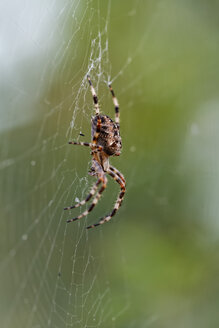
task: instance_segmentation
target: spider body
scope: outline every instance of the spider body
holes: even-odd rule
[[[97,144],[102,146],[103,147],[103,151],[106,155],[111,156],[118,156],[120,155],[122,146],[120,133],[119,128],[119,124],[115,123],[109,116],[105,115],[100,115],[93,117],[91,121],[92,127],[91,134],[92,138],[93,138],[97,130],[97,123],[99,118],[101,120],[101,124],[99,134],[97,141]]]
[[[65,210],[76,208],[84,204],[93,198],[92,203],[88,209],[78,216],[76,218],[70,219],[67,222],[75,221],[87,215],[95,206],[100,198],[102,193],[105,189],[107,184],[107,179],[106,174],[110,175],[120,186],[121,190],[114,206],[112,212],[100,219],[98,223],[91,225],[86,228],[89,229],[97,226],[109,221],[114,216],[121,205],[126,191],[125,187],[126,183],[124,177],[117,169],[110,165],[109,160],[109,156],[119,156],[121,152],[122,144],[120,133],[119,116],[119,106],[113,90],[109,84],[109,86],[112,96],[115,109],[115,122],[109,116],[100,114],[97,95],[88,75],[88,80],[93,98],[95,110],[95,115],[91,119],[91,133],[92,141],[91,143],[81,142],[69,142],[69,144],[80,145],[91,147],[92,165],[89,174],[98,178],[97,182],[93,186],[86,199],[73,206],[66,207]],[[101,185],[100,189],[98,191],[98,185]]]

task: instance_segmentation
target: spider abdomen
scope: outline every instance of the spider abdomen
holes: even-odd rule
[[[97,129],[97,122],[99,118],[101,121],[100,130],[97,141],[97,144],[102,146],[105,153],[110,156],[116,156],[120,155],[121,150],[122,146],[121,138],[119,128],[119,124],[114,122],[109,116],[105,115],[100,115],[93,117],[91,121],[92,126],[91,131],[92,139],[95,134]]]

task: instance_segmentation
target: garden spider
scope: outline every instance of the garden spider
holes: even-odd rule
[[[107,185],[107,179],[106,174],[109,174],[120,186],[121,190],[119,194],[114,207],[111,213],[101,218],[98,223],[88,226],[87,229],[93,228],[107,222],[115,215],[122,203],[126,189],[125,187],[126,183],[123,175],[114,167],[109,164],[109,156],[119,156],[122,146],[119,128],[119,104],[110,84],[109,86],[115,108],[115,123],[111,118],[106,115],[101,115],[99,107],[98,100],[96,93],[89,76],[87,76],[94,102],[95,114],[91,119],[91,131],[92,141],[91,143],[70,141],[69,144],[86,146],[91,148],[92,164],[89,174],[98,178],[97,181],[92,188],[86,199],[72,206],[64,208],[64,210],[69,210],[83,205],[93,197],[94,197],[93,201],[88,209],[78,216],[74,218],[67,220],[68,223],[83,218],[91,212],[99,200]],[[100,189],[97,191],[99,185],[101,185]]]

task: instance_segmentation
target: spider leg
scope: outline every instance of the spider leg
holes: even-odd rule
[[[98,102],[98,98],[96,94],[95,90],[93,86],[89,75],[87,75],[88,83],[89,81],[91,91],[93,98],[95,110],[96,115],[98,115],[100,111]]]
[[[118,125],[120,123],[120,119],[119,106],[118,101],[112,88],[110,84],[109,87],[109,88],[111,92],[113,101],[115,108],[115,121]]]
[[[86,199],[82,200],[82,201],[77,203],[73,206],[65,207],[64,210],[68,210],[76,208],[83,205],[91,199],[94,195],[98,187],[102,180],[100,179],[98,179],[96,183],[92,186],[90,193],[87,195]]]
[[[78,145],[90,147],[94,152],[102,151],[103,149],[103,147],[99,145],[96,144],[96,142],[92,143],[82,142],[78,142],[70,141],[68,142],[69,144]]]
[[[109,169],[118,175],[122,181],[126,184],[126,183],[125,179],[123,175],[119,170],[114,167],[110,165]]]
[[[99,180],[103,183],[102,186],[97,193],[94,199],[93,200],[93,201],[88,209],[88,210],[85,211],[78,216],[74,218],[67,220],[67,224],[68,223],[75,221],[84,217],[88,215],[93,209],[98,202],[101,196],[101,195],[105,189],[107,184],[107,180],[105,174],[103,179],[102,176]]]
[[[126,184],[125,181],[124,176],[123,179],[119,177],[119,175],[111,170],[112,169],[108,169],[107,172],[120,186],[121,190],[118,196],[114,207],[111,213],[107,215],[100,219],[98,223],[88,226],[87,229],[93,228],[102,224],[109,221],[116,213],[120,207],[124,198],[125,192],[126,191],[125,184]],[[121,176],[122,176],[120,172],[118,171]],[[123,180],[124,178],[124,182]]]
[[[92,142],[96,145],[97,143],[100,132],[101,126],[101,118],[99,117],[97,117],[97,121],[96,130],[94,134]]]

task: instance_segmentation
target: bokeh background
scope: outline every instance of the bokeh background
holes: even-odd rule
[[[168,0],[88,1],[49,0],[45,1],[3,1],[0,5],[0,91],[1,97],[0,114],[1,152],[0,169],[1,182],[0,259],[0,326],[8,328],[72,327],[76,328],[95,327],[135,327],[168,328],[173,327],[202,328],[219,326],[219,223],[218,216],[219,172],[218,129],[219,115],[219,1]],[[69,140],[90,141],[90,121],[93,105],[86,77],[88,72],[98,93],[102,112],[111,116],[115,115],[107,84],[111,80],[121,108],[121,132],[123,140],[123,153],[111,161],[127,178],[127,194],[122,207],[110,223],[89,231],[84,228],[110,211],[118,193],[118,185],[109,180],[109,186],[98,205],[88,218],[66,225],[66,220],[77,215],[80,211],[63,212],[63,208],[85,198],[94,180],[86,174],[90,166],[89,150],[68,145]],[[85,136],[78,136],[81,131]]]

